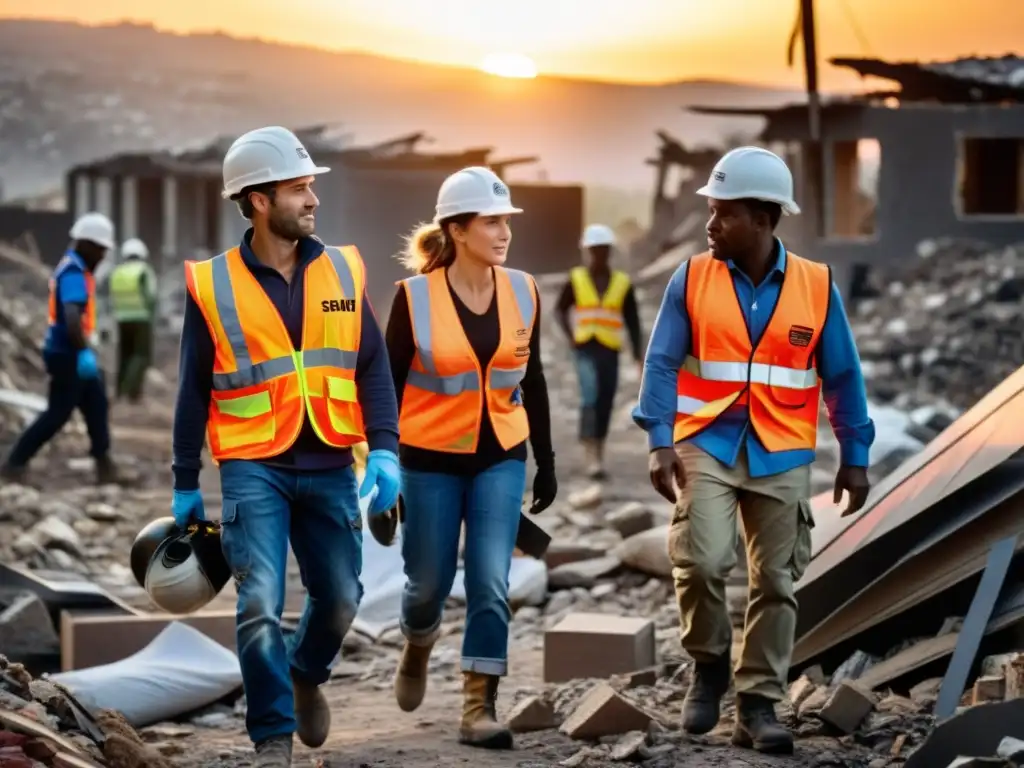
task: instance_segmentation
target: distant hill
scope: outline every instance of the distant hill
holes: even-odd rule
[[[652,132],[662,127],[686,142],[716,143],[723,134],[757,127],[749,121],[690,115],[684,105],[773,105],[799,98],[797,93],[724,82],[694,81],[655,86],[626,85],[548,77],[531,80],[501,80],[473,70],[427,65],[363,54],[337,53],[211,34],[180,36],[137,25],[87,27],[71,23],[13,20],[0,22],[0,178],[5,198],[39,193],[58,185],[67,166],[122,151],[186,146],[273,122],[295,127],[340,122],[357,143],[371,143],[422,129],[437,139],[436,150],[492,146],[504,156],[538,155],[542,163],[518,170],[519,178],[535,178],[542,171],[549,180],[645,190],[652,183],[651,169],[642,163],[658,145]]]

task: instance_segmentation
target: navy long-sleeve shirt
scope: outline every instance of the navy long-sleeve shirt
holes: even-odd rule
[[[874,425],[868,414],[865,385],[855,343],[838,289],[833,283],[830,305],[820,339],[817,364],[829,418],[840,447],[842,464],[863,467],[869,466],[869,452],[875,436]],[[647,432],[651,450],[672,446],[676,410],[678,373],[691,349],[691,326],[686,304],[687,261],[680,266],[669,282],[648,345],[638,404],[633,412],[634,421]],[[767,451],[749,425],[748,408],[728,409],[709,427],[692,438],[692,443],[728,466],[734,467],[741,449],[746,448],[751,477],[757,477],[776,474],[813,462],[814,450]],[[779,297],[788,255],[780,240],[775,265],[758,287],[730,259],[728,263],[739,304],[755,345],[764,332]]]
[[[201,311],[190,294],[186,294],[186,302],[180,349],[179,384],[173,428],[173,469],[175,490],[191,490],[197,488],[211,396],[214,359],[214,343]],[[380,327],[364,290],[363,296],[361,336],[355,378],[370,450],[384,449],[398,453],[398,407],[386,348]],[[251,248],[252,228],[243,235],[240,247],[243,260],[280,314],[295,348],[301,347],[304,306],[304,270],[323,250],[323,244],[313,238],[300,239],[297,267],[289,284],[278,271],[259,262]],[[299,436],[289,451],[262,462],[276,466],[299,470],[335,469],[350,465],[353,460],[351,450],[335,448],[322,443],[307,418]]]

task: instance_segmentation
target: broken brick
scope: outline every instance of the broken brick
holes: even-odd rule
[[[538,696],[533,696],[522,700],[516,704],[506,717],[507,726],[515,733],[524,733],[553,728],[557,725],[554,710],[551,703]]]
[[[586,694],[562,724],[560,731],[565,735],[575,739],[596,739],[606,736],[620,735],[634,731],[645,731],[653,718],[619,694],[607,684],[601,683]]]
[[[654,624],[652,620],[591,613],[572,613],[544,634],[544,682],[561,682],[581,678],[608,678],[612,675],[630,673],[654,666],[656,661]]]
[[[1004,699],[1005,693],[1005,679],[1002,677],[991,676],[987,677],[979,677],[975,681],[971,695],[971,704],[974,705],[995,701],[1000,701]]]
[[[874,707],[875,701],[874,695],[870,691],[850,680],[843,680],[835,689],[820,713],[820,718],[847,734],[851,733],[855,730]]]
[[[818,687],[806,677],[802,675],[789,687],[788,697],[794,709],[797,709],[802,702]]]
[[[1024,698],[1024,654],[1017,653],[1006,663],[1005,672],[1005,696],[1006,700]]]

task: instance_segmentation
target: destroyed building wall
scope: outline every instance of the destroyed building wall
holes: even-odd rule
[[[72,224],[72,217],[65,212],[53,211],[36,211],[17,206],[0,206],[0,242],[10,242],[21,241],[29,235],[33,239],[40,255],[45,263],[55,265],[62,256],[68,242],[68,233]]]
[[[799,241],[809,255],[843,269],[858,263],[890,265],[909,258],[920,241],[937,238],[979,240],[995,245],[1008,245],[1024,238],[1024,105],[953,105],[909,103],[895,108],[867,105],[852,109],[826,110],[825,133],[825,232],[850,231],[849,221],[839,228],[836,223],[851,215],[852,200],[834,193],[847,164],[835,162],[856,139],[877,139],[881,154],[877,185],[877,198],[872,235],[830,234],[820,238],[814,231],[814,210],[802,164],[797,173],[797,194],[804,211]],[[806,140],[805,113],[801,110],[771,126],[765,139],[786,139],[797,142]],[[978,211],[979,202],[964,204],[962,190],[969,192],[979,184],[992,190],[998,184],[1005,194],[994,201],[987,194],[990,212]],[[989,151],[985,160],[971,160],[970,139],[1001,143],[1002,152]]]

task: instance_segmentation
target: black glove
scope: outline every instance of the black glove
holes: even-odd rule
[[[557,495],[558,487],[554,464],[553,463],[538,466],[533,485],[533,498],[529,510],[530,514],[537,514],[548,508],[553,502]]]

